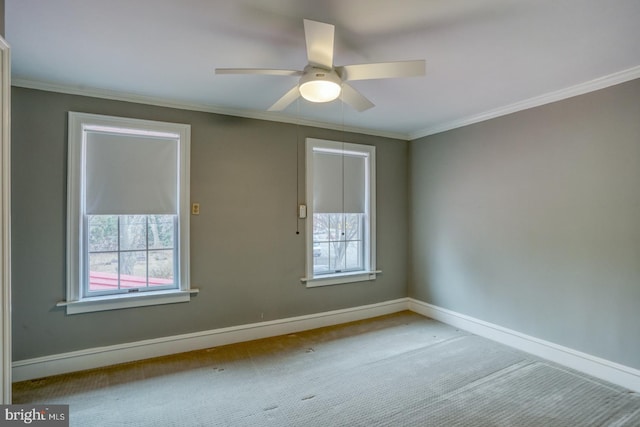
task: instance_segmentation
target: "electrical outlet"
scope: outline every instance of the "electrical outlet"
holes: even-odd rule
[[[192,206],[192,215],[199,215],[200,213],[200,204],[198,203],[193,203]]]

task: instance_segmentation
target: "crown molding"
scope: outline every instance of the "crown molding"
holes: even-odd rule
[[[234,109],[202,104],[181,102],[168,99],[94,88],[78,87],[17,78],[12,79],[12,86],[69,94],[92,97],[188,110],[293,124],[340,131],[349,132],[409,141],[503,116],[509,114],[581,95],[635,79],[640,78],[640,65],[576,85],[534,97],[508,105],[474,115],[446,122],[436,124],[417,131],[404,133],[375,130],[366,128],[346,126],[301,118],[295,116],[274,112]]]
[[[478,114],[459,119],[437,124],[409,134],[408,140],[412,140],[477,123],[513,113],[562,100],[584,94],[605,88],[628,81],[640,78],[640,66],[636,66],[631,68],[614,73],[566,88],[544,94]]]
[[[363,134],[404,140],[408,140],[408,133],[382,131],[311,120],[276,112],[234,109],[204,104],[181,102],[169,99],[95,88],[64,85],[26,79],[12,78],[12,86],[75,95],[84,96],[172,108],[240,117],[300,125],[333,130]]]

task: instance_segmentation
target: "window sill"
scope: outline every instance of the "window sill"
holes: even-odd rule
[[[383,272],[379,270],[374,271],[360,271],[348,273],[331,274],[309,278],[302,278],[301,281],[305,283],[307,288],[323,286],[327,286],[341,284],[365,281],[371,281],[375,280],[378,274]]]
[[[188,290],[172,290],[112,295],[89,298],[75,301],[61,301],[55,305],[59,307],[66,307],[66,311],[68,315],[92,312],[155,305],[167,304],[185,302],[189,302],[192,294],[196,294],[200,291],[197,289],[192,289]]]

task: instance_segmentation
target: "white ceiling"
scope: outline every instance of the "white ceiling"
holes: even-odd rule
[[[292,122],[320,123],[333,128],[361,129],[374,134],[413,138],[634,78],[640,77],[640,0],[246,0],[5,0],[6,37],[12,48],[12,77],[15,85],[101,95],[118,99],[136,99],[159,104],[188,106],[195,109]],[[215,67],[248,67],[302,69],[307,63],[302,18],[335,24],[335,65],[417,59],[427,59],[426,77],[351,82],[354,86],[377,106],[360,114],[336,101],[326,104],[294,103],[282,113],[266,113],[266,109],[297,82],[295,77],[244,75],[214,75]]]

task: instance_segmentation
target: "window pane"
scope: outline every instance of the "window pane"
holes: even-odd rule
[[[114,215],[90,215],[88,218],[88,227],[89,233],[88,240],[89,252],[110,251],[118,251],[118,217]]]
[[[345,251],[346,247],[344,242],[334,242],[330,244],[329,263],[329,267],[332,272],[337,272],[345,270]]]
[[[362,270],[364,267],[363,261],[362,242],[360,241],[354,241],[346,243],[346,247],[345,264],[347,270]]]
[[[145,251],[134,251],[130,252],[120,252],[120,288],[132,288],[147,287],[147,259]]]
[[[362,232],[363,214],[345,214],[345,240],[349,241],[352,240],[362,240]]]
[[[118,290],[118,255],[116,251],[115,253],[93,253],[89,254],[89,291],[93,291]]]
[[[313,264],[314,272],[316,273],[329,272],[329,243],[314,243],[313,248]]]
[[[174,268],[174,250],[158,250],[149,252],[149,286],[165,286],[173,284],[175,275]]]
[[[329,218],[329,237],[331,241],[344,240],[343,228],[344,228],[344,214],[339,214],[331,213],[333,214],[328,214]]]
[[[147,244],[146,229],[146,216],[142,215],[122,215],[120,218],[120,250],[128,250],[145,249]]]
[[[329,240],[329,222],[330,214],[314,214],[313,219],[313,242],[325,242]]]
[[[148,215],[148,235],[149,249],[161,249],[165,248],[170,249],[174,248],[174,215]]]

